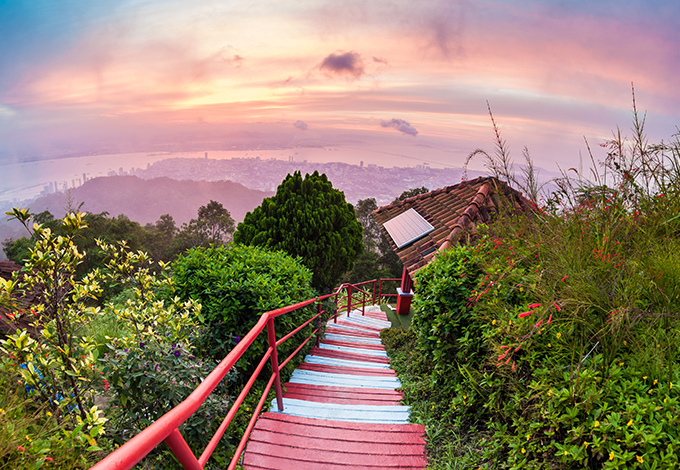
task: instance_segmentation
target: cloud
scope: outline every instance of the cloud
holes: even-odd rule
[[[417,130],[407,122],[403,120],[394,118],[389,121],[381,120],[380,123],[381,127],[387,128],[390,127],[395,129],[402,133],[414,136],[418,134]]]
[[[365,72],[363,61],[360,54],[353,51],[347,52],[332,53],[323,60],[319,67],[320,70],[328,75],[349,76],[359,79]]]
[[[386,59],[381,58],[373,56],[373,62],[388,65],[388,63]]]
[[[292,125],[296,128],[302,130],[306,130],[308,129],[308,125],[304,122],[300,120],[298,120]]]

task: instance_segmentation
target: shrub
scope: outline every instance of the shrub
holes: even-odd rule
[[[282,252],[273,252],[263,248],[238,245],[226,247],[194,248],[173,263],[173,279],[179,299],[192,299],[202,304],[202,312],[207,329],[200,347],[202,352],[220,361],[247,332],[253,328],[263,313],[315,297],[311,285],[312,273],[297,260]],[[276,318],[275,326],[278,338],[282,337],[309,318],[311,311],[307,307]],[[266,334],[262,333],[239,361],[238,368],[250,371],[255,367],[268,347]],[[298,345],[292,339],[278,347],[278,355],[282,362]]]
[[[88,304],[102,291],[99,285],[100,275],[96,272],[90,273],[78,280],[76,274],[76,268],[84,256],[75,245],[73,241],[79,232],[85,228],[81,214],[70,214],[61,220],[61,228],[65,234],[57,236],[49,229],[36,224],[33,232],[36,242],[27,259],[23,278],[1,283],[6,295],[21,291],[39,294],[39,301],[35,302],[32,308],[11,313],[10,318],[17,319],[21,316],[28,316],[36,337],[31,337],[26,330],[20,330],[0,341],[2,353],[14,360],[14,374],[18,376],[37,405],[46,407],[59,423],[64,423],[71,433],[84,434],[91,450],[99,450],[94,438],[103,433],[104,418],[94,404],[94,389],[101,382],[95,368],[98,352],[90,337],[82,337],[78,333],[99,311]],[[27,229],[31,214],[26,210],[15,209],[7,214],[20,221]]]

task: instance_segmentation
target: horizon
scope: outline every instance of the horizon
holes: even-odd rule
[[[29,3],[9,2],[0,10],[0,23],[7,38],[0,52],[0,162],[6,164],[74,155],[199,151],[212,151],[261,146],[320,146],[373,154],[377,165],[392,167],[396,150],[414,165],[427,163],[433,167],[462,167],[467,156],[478,147],[493,151],[493,132],[487,102],[517,164],[526,145],[537,166],[551,172],[577,165],[580,157],[589,162],[584,137],[588,140],[597,161],[606,155],[598,146],[618,128],[630,135],[633,82],[639,112],[646,114],[650,142],[671,138],[680,122],[680,90],[677,85],[680,4],[671,0],[610,2],[514,0],[398,2],[372,4],[311,1],[286,5],[265,0],[245,5],[207,0],[189,5],[176,0],[82,2],[43,0]]]

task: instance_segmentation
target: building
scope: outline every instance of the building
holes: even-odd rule
[[[392,248],[403,263],[404,267],[397,305],[397,313],[408,313],[412,295],[412,275],[433,260],[438,253],[445,251],[453,244],[469,242],[469,233],[474,231],[477,224],[492,221],[503,208],[512,211],[529,211],[532,205],[522,194],[492,176],[474,179],[419,195],[379,208],[372,214],[379,225],[381,230],[391,243]]]

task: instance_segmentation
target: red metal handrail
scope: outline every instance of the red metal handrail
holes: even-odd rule
[[[115,451],[91,468],[91,470],[129,470],[164,440],[185,470],[202,470],[215,449],[268,359],[272,366],[272,373],[228,468],[232,470],[237,466],[238,461],[272,386],[275,386],[277,406],[283,412],[283,402],[280,375],[280,371],[304,346],[319,330],[318,327],[301,343],[293,353],[280,364],[277,353],[278,346],[325,313],[320,304],[315,315],[291,332],[277,341],[274,326],[274,318],[332,297],[336,303],[336,307],[334,315],[337,320],[337,305],[339,295],[344,289],[348,294],[347,308],[348,312],[355,306],[361,305],[363,315],[367,296],[374,302],[375,296],[376,279],[355,285],[343,284],[333,293],[268,312],[263,314],[257,323],[192,393],[182,402],[132,438]],[[199,458],[195,457],[179,430],[179,426],[185,422],[202,404],[266,327],[269,347],[253,373],[229,411],[215,434]],[[373,295],[357,286],[373,283]],[[361,301],[352,302],[354,290],[361,293]]]
[[[393,282],[395,281],[400,282],[402,278],[390,278],[388,279],[380,279],[379,284],[378,304],[379,303],[380,303],[383,297],[398,297],[398,293],[388,294],[384,294],[383,291],[383,282]]]

